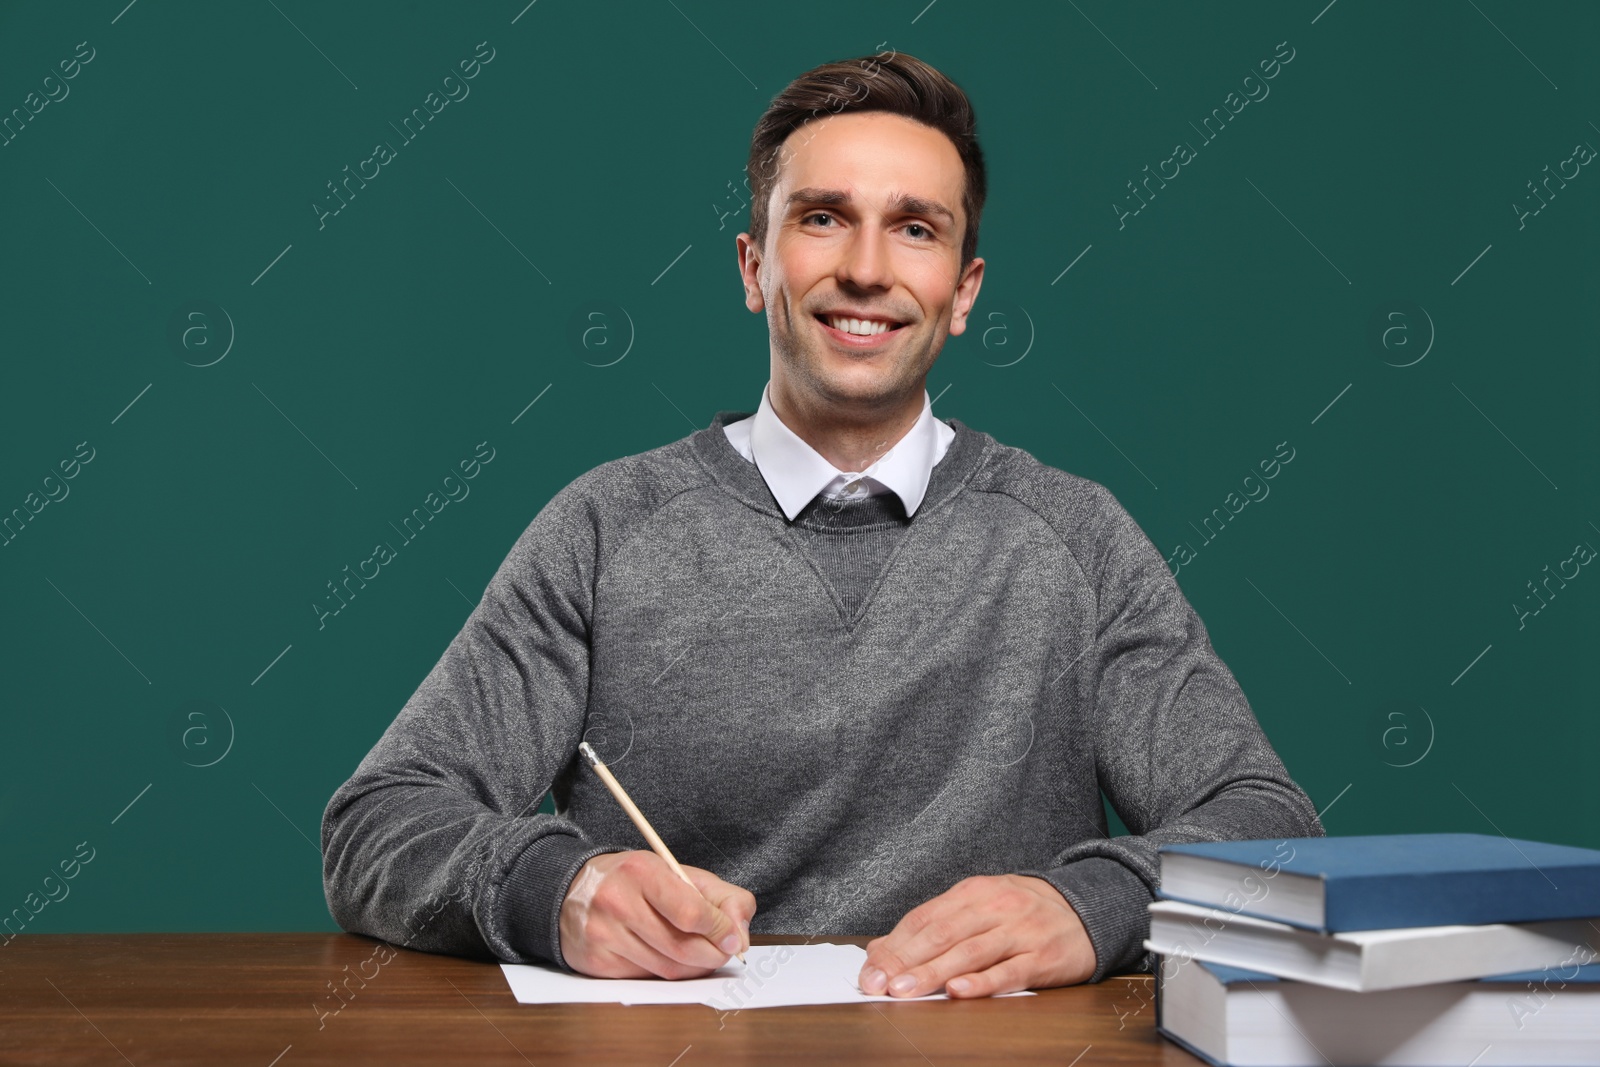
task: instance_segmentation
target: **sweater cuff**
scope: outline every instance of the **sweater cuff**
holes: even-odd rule
[[[498,924],[513,950],[553,964],[571,973],[561,954],[559,925],[561,908],[572,882],[583,865],[597,855],[624,850],[615,846],[600,846],[566,833],[550,833],[536,839],[526,847],[507,872],[498,896]]]
[[[1022,871],[1017,873],[1041,878],[1057,889],[1077,913],[1085,928],[1095,952],[1096,967],[1088,982],[1097,982],[1113,974],[1148,970],[1148,957],[1142,943],[1148,936],[1150,922],[1147,908],[1154,898],[1146,882],[1129,868],[1115,860],[1099,856],[1089,856],[1047,871]]]

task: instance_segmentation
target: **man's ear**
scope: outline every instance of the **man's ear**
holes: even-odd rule
[[[736,238],[736,247],[740,274],[745,293],[745,305],[753,313],[764,311],[765,303],[760,281],[761,254],[748,233],[740,233]]]
[[[965,331],[969,314],[976,301],[981,286],[985,263],[981,257],[973,257],[956,288],[955,298],[952,307],[952,316],[949,331],[952,336],[958,336]]]

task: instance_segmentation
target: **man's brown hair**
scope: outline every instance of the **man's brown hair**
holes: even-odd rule
[[[986,194],[986,171],[977,137],[975,113],[965,92],[937,69],[911,55],[891,52],[827,63],[798,76],[773,100],[754,128],[747,168],[747,183],[752,195],[749,233],[756,246],[764,246],[767,227],[767,203],[781,167],[784,141],[806,123],[832,114],[871,111],[895,113],[944,133],[954,145],[966,169],[962,205],[966,221],[961,248],[960,269],[964,271],[976,254],[980,217]]]

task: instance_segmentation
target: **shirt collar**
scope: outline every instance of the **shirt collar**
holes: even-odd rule
[[[844,485],[860,478],[869,492],[893,492],[899,497],[907,515],[913,515],[924,498],[933,468],[943,456],[956,432],[931,414],[931,401],[925,389],[921,414],[910,430],[881,457],[863,472],[841,472],[788,427],[776,414],[768,398],[769,381],[755,416],[724,426],[727,437],[744,458],[754,463],[786,516],[791,520],[821,492],[837,493]]]

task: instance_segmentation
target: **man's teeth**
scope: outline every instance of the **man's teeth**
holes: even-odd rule
[[[830,326],[843,332],[859,335],[868,336],[884,332],[892,328],[889,323],[878,321],[838,317],[829,317],[826,321]]]

